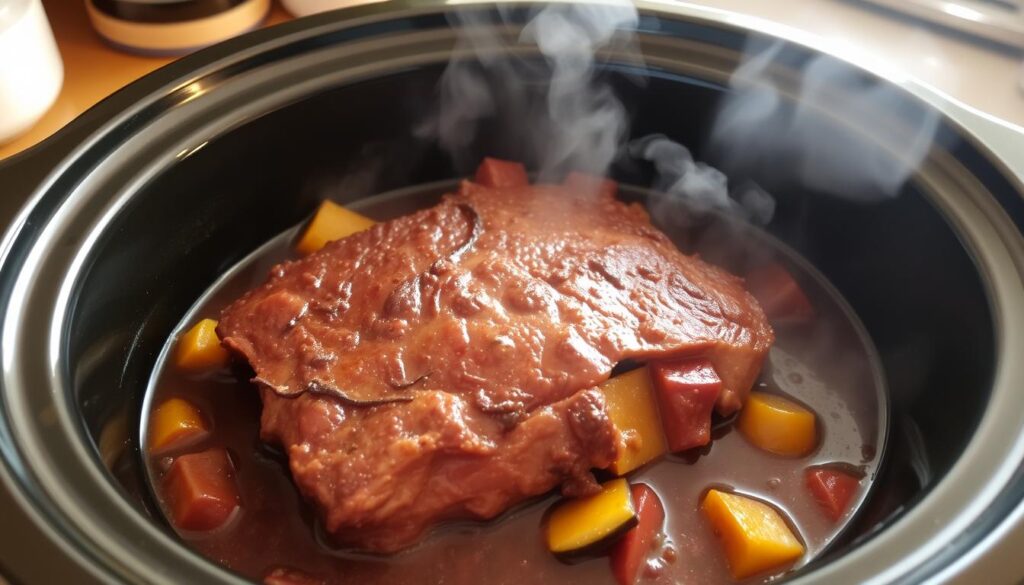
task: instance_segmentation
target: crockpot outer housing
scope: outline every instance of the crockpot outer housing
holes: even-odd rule
[[[156,353],[138,340],[165,337],[198,292],[185,283],[205,281],[310,210],[322,192],[299,194],[285,203],[253,191],[251,205],[268,205],[275,213],[246,214],[244,221],[231,222],[243,199],[216,196],[231,185],[209,182],[205,204],[183,192],[180,200],[197,204],[194,221],[158,188],[168,174],[195,172],[241,144],[234,136],[331,88],[375,81],[388,96],[430,88],[394,82],[395,75],[447,62],[454,42],[443,3],[421,1],[354,8],[304,19],[234,39],[167,66],[100,103],[47,142],[0,165],[1,210],[14,217],[2,243],[0,301],[5,306],[0,352],[3,390],[0,421],[4,499],[16,502],[17,535],[4,518],[0,567],[27,581],[82,580],[86,574],[103,581],[188,583],[241,581],[236,575],[197,556],[171,534],[152,507],[132,503],[101,462],[95,446],[101,433],[91,422],[109,394],[139,392]],[[921,237],[935,239],[934,259],[921,247],[921,264],[932,267],[941,289],[919,300],[940,338],[939,320],[949,318],[949,330],[964,333],[966,360],[979,365],[966,375],[979,412],[943,394],[935,418],[941,423],[965,419],[950,435],[963,434],[956,446],[924,446],[951,453],[934,482],[919,496],[901,502],[903,509],[835,555],[793,575],[792,582],[820,583],[948,581],[1010,583],[1024,578],[1024,430],[1024,279],[1023,151],[1019,132],[905,78],[864,76],[903,88],[907,100],[943,113],[942,128],[956,149],[933,148],[914,179],[924,196],[907,195],[893,204],[932,229]],[[737,15],[672,2],[640,4],[643,14],[638,30],[645,63],[608,61],[651,76],[650,95],[670,83],[715,84],[722,92],[749,35],[783,38],[794,55],[828,53],[799,33]],[[198,276],[183,272],[153,280],[153,287],[182,286],[177,298],[136,283],[183,249],[201,239],[205,263]],[[848,268],[826,271],[855,304],[870,288],[885,287],[886,274],[867,284]],[[419,161],[418,181],[455,176],[445,160],[429,156]],[[81,341],[81,331],[103,318],[131,325],[107,330],[108,337]],[[120,372],[102,372],[118,392],[90,386],[110,355],[119,356]],[[871,332],[885,338],[884,311],[861,312]],[[279,150],[301,150],[304,138],[281,132]],[[124,399],[129,421],[137,428],[138,402]],[[178,236],[151,242],[146,232],[169,233],[169,222]],[[140,295],[127,302],[117,297],[121,286]],[[462,9],[491,10],[490,4],[460,3]],[[294,185],[269,184],[267,192],[285,192]],[[232,253],[215,261],[208,259],[219,247]],[[886,367],[899,367],[900,354],[892,352]],[[832,258],[803,251],[818,263]],[[367,130],[351,119],[353,135]],[[125,217],[149,220],[149,225],[123,221]],[[939,436],[925,425],[926,439]],[[122,264],[106,260],[120,254]]]

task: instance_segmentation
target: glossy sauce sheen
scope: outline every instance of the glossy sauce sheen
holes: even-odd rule
[[[567,496],[591,495],[599,490],[590,470],[607,468],[616,457],[619,434],[605,413],[603,393],[595,389],[622,360],[644,361],[698,353],[710,360],[723,383],[717,409],[725,415],[735,411],[759,372],[774,336],[760,307],[735,276],[682,252],[652,224],[643,208],[618,201],[613,192],[558,185],[486,187],[467,181],[438,204],[330,243],[313,255],[274,267],[267,282],[242,296],[223,311],[216,331],[224,343],[253,367],[264,404],[261,427],[264,438],[285,448],[296,485],[322,511],[325,527],[336,542],[374,553],[393,553],[415,544],[426,530],[444,520],[490,520],[518,503],[558,488]]]
[[[525,582],[614,583],[606,556],[569,566],[558,562],[543,546],[541,517],[555,497],[527,504],[489,523],[447,524],[414,549],[387,558],[348,554],[329,549],[319,542],[313,512],[302,502],[289,477],[285,459],[259,440],[260,401],[251,384],[231,380],[191,379],[166,366],[155,377],[150,407],[174,395],[193,401],[215,424],[211,439],[188,450],[227,446],[235,464],[241,490],[242,511],[220,530],[209,534],[181,534],[198,552],[258,581],[276,568],[289,567],[338,583],[521,583]],[[805,459],[779,459],[755,448],[727,423],[718,427],[713,444],[700,455],[671,456],[629,476],[654,486],[668,510],[666,531],[677,558],[649,577],[648,582],[731,583],[721,550],[698,508],[701,495],[710,487],[728,487],[774,504],[784,513],[808,548],[802,564],[828,544],[843,525],[830,522],[805,489],[803,473],[810,464],[843,463],[873,470],[879,431],[876,368],[849,319],[824,286],[806,289],[820,315],[814,324],[797,329],[781,329],[762,378],[769,390],[780,391],[804,403],[816,412],[822,437],[820,448]],[[270,266],[288,256],[289,236],[284,236],[262,250],[252,262],[216,287],[181,325],[185,327],[201,316],[216,316],[228,302],[264,279]],[[378,200],[376,210],[370,201],[368,214],[378,218],[401,214],[413,201]],[[156,487],[167,469],[167,458],[154,458],[150,468]],[[870,476],[853,499],[855,509],[863,499]]]
[[[224,311],[218,331],[225,344],[245,356],[265,385],[284,396],[294,396],[311,387],[335,389],[352,401],[372,403],[413,396],[424,389],[436,388],[467,396],[476,409],[519,421],[534,408],[554,402],[603,381],[617,361],[701,352],[711,360],[724,386],[718,409],[727,415],[736,409],[761,367],[762,357],[774,338],[761,310],[736,277],[700,260],[681,254],[665,235],[653,227],[641,206],[624,204],[612,195],[555,185],[491,188],[466,181],[440,204],[328,244],[315,255],[275,267],[268,282],[248,292]]]

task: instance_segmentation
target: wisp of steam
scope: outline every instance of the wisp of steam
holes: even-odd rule
[[[475,167],[481,153],[522,159],[537,171],[539,181],[559,180],[570,169],[605,175],[613,163],[645,160],[656,171],[651,187],[661,195],[651,203],[653,215],[676,224],[686,208],[715,210],[761,225],[771,222],[777,201],[749,178],[731,187],[725,173],[693,158],[689,149],[661,134],[629,140],[629,113],[605,76],[599,74],[603,56],[611,50],[633,62],[643,62],[633,32],[640,15],[628,0],[615,0],[592,4],[556,3],[536,7],[521,30],[512,25],[512,9],[500,6],[490,10],[467,9],[453,13],[461,37],[440,82],[438,111],[417,130],[420,137],[438,142],[463,173]],[[752,41],[711,126],[709,152],[720,167],[736,176],[765,178],[794,173],[801,184],[821,192],[865,201],[896,194],[930,148],[938,120],[919,109],[908,109],[905,97],[889,84],[865,84],[861,75],[825,56],[811,60],[803,69],[797,101],[786,99],[770,74],[783,46],[780,42]],[[873,146],[822,115],[822,111],[842,111],[847,126],[886,140],[894,153]],[[892,133],[892,119],[910,123],[911,132]],[[693,115],[683,110],[665,115]]]
[[[896,195],[930,149],[939,121],[938,113],[932,109],[916,107],[899,88],[887,83],[872,83],[854,69],[824,55],[812,58],[801,70],[798,101],[787,102],[772,71],[784,47],[782,42],[756,39],[747,46],[744,63],[732,74],[730,92],[720,107],[711,135],[711,150],[721,166],[729,171],[770,177],[780,169],[795,177],[802,186],[824,193],[860,201],[868,201]],[[829,119],[823,112],[838,112],[843,121]],[[882,149],[864,138],[870,137],[882,144]]]
[[[553,178],[569,168],[603,174],[628,132],[627,112],[608,84],[597,80],[595,62],[599,50],[613,47],[632,52],[630,30],[636,23],[637,11],[629,1],[598,4],[551,4],[537,11],[517,36],[506,35],[510,13],[508,7],[497,6],[493,12],[467,10],[456,12],[453,17],[461,32],[455,51],[456,56],[448,65],[440,84],[440,105],[437,115],[420,129],[420,136],[436,138],[461,169],[471,168],[479,161],[466,159],[471,148],[486,132],[499,134],[499,141],[515,145],[515,151],[534,159],[540,179]],[[536,46],[544,60],[543,64],[516,56],[522,47]],[[498,116],[498,127],[483,124]]]
[[[621,0],[593,4],[553,3],[536,10],[518,35],[508,35],[511,11],[500,6],[491,11],[458,10],[453,17],[461,32],[452,59],[442,76],[438,112],[417,130],[422,138],[435,139],[464,172],[477,164],[477,147],[486,135],[497,135],[498,142],[515,145],[514,154],[534,162],[539,180],[558,180],[570,169],[601,175],[606,174],[613,162],[627,157],[651,162],[658,176],[653,187],[674,202],[731,213],[760,224],[770,221],[775,203],[765,192],[749,185],[737,193],[731,193],[725,175],[707,164],[695,162],[687,148],[659,134],[628,142],[629,114],[608,81],[598,74],[602,50],[613,49],[635,63],[643,62],[632,32],[640,17],[632,2]],[[544,63],[518,57],[523,47],[535,47]]]

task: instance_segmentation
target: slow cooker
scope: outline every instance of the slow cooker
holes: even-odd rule
[[[466,163],[486,154],[531,160],[523,146],[499,131],[472,142],[455,158],[418,132],[436,97],[438,81],[451,58],[478,58],[457,42],[461,29],[483,18],[501,19],[493,34],[515,39],[536,5],[417,1],[339,10],[251,33],[174,62],[106,99],[43,144],[0,164],[6,232],[0,251],[0,299],[3,309],[0,442],[4,513],[0,567],[18,582],[241,583],[240,578],[193,553],[173,536],[144,486],[138,435],[143,394],[159,350],[186,310],[217,276],[264,242],[309,214],[325,193],[347,203],[387,190],[462,176]],[[821,49],[800,34],[729,13],[668,1],[641,3],[632,48],[608,47],[597,64],[629,112],[631,135],[664,134],[738,180],[754,181],[776,197],[776,213],[765,229],[809,260],[837,287],[863,322],[881,357],[893,413],[884,461],[866,513],[840,546],[788,577],[793,583],[1018,582],[1024,574],[1024,434],[1024,152],[1018,131],[910,80],[871,71]],[[769,96],[756,115],[738,118],[722,133],[721,117],[752,96]],[[642,184],[644,173],[621,171],[618,180]],[[526,44],[516,57],[529,59],[537,48]],[[496,112],[494,128],[513,127]],[[813,120],[794,131],[793,120]],[[896,179],[882,174],[906,167]]]

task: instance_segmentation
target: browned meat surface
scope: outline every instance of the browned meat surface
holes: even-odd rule
[[[586,494],[597,488],[589,469],[609,465],[621,441],[594,386],[606,379],[617,361],[687,354],[707,355],[725,387],[716,408],[724,414],[736,410],[758,374],[773,337],[763,313],[736,277],[679,252],[650,222],[642,207],[623,204],[611,197],[546,186],[491,189],[468,182],[437,206],[383,224],[327,246],[309,257],[275,267],[269,281],[224,310],[218,331],[225,344],[252,364],[263,393],[263,437],[284,445],[297,486],[322,512],[327,528],[341,543],[383,553],[412,545],[429,527],[446,518],[492,518],[518,502],[558,486],[567,494]]]

